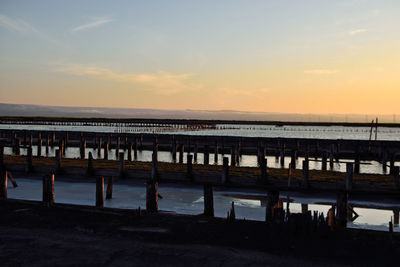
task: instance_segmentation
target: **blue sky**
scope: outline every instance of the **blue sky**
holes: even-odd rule
[[[155,1],[0,1],[0,102],[65,105],[72,106],[77,105],[175,109],[235,109],[257,111],[300,112],[346,112],[365,113],[370,112],[393,113],[397,105],[393,100],[399,84],[395,77],[400,69],[398,64],[400,37],[400,2],[363,0],[331,1]],[[335,106],[323,100],[328,90],[328,97],[346,92],[352,97],[364,95],[365,99],[355,104],[343,99]],[[389,97],[380,99],[385,105],[370,107],[372,102],[383,91]],[[297,103],[301,97],[305,98],[302,104]]]

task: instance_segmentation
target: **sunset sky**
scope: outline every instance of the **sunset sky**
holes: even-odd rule
[[[209,1],[41,1],[0,0],[0,102],[5,103],[74,106],[173,109],[230,110],[295,113],[335,113],[400,114],[400,0],[349,0],[325,1],[321,0]]]

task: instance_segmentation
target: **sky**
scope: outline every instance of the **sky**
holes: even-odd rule
[[[236,110],[258,112],[341,114],[400,114],[400,0],[284,0],[174,1],[108,1],[40,0],[34,1],[0,0],[0,103],[9,103],[72,106],[133,108],[215,110]]]

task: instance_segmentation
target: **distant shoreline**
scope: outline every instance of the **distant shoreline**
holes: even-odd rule
[[[65,117],[53,116],[55,117],[47,116],[0,116],[0,124],[3,124],[17,122],[21,123],[30,122],[87,122],[110,123],[146,123],[191,124],[215,124],[248,125],[254,125],[291,126],[335,126],[358,127],[371,127],[372,123],[352,122],[313,122],[275,121],[247,120],[228,120],[184,119],[171,119],[149,118],[111,118],[103,117],[105,118],[93,117]],[[400,127],[400,123],[378,123],[378,127]]]

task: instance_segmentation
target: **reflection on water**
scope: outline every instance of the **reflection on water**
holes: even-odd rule
[[[380,162],[374,161],[361,161],[360,169],[361,173],[389,174],[389,167],[384,171]],[[239,166],[248,167],[257,167],[257,155],[242,155],[240,158]],[[144,151],[138,151],[136,159],[135,159],[132,151],[132,159],[142,161],[150,162],[152,159],[152,151],[142,150]],[[65,158],[80,158],[80,151],[78,147],[67,147],[65,151]],[[173,162],[172,153],[165,151],[158,151],[158,161],[163,162]],[[349,160],[340,160],[340,163],[335,162],[332,170],[335,171],[346,172],[346,162],[352,162]],[[281,168],[280,162],[273,156],[267,156],[267,166],[271,168]],[[209,162],[213,164],[223,165],[223,156],[230,158],[230,155],[226,155],[218,154],[217,163],[214,159],[214,152],[209,155]],[[93,159],[104,158],[103,149],[101,152],[99,157],[98,154],[98,149],[88,148],[86,150],[86,159],[91,151]],[[320,170],[322,164],[320,158],[317,162],[310,159],[309,166],[310,169]],[[55,157],[55,152],[56,148],[49,148],[48,154],[46,154],[46,148],[42,146],[42,151],[41,155],[51,157]],[[109,160],[117,160],[115,149],[109,149]],[[198,153],[197,163],[203,163],[204,157],[204,153]],[[303,157],[299,157],[296,162],[296,166],[300,169],[302,165]],[[11,147],[5,147],[4,153],[10,155],[13,153]],[[285,168],[288,168],[291,158],[289,157],[285,157]],[[128,150],[121,149],[120,152],[124,152],[125,161],[128,159]],[[27,148],[20,148],[21,155],[27,155]],[[38,146],[32,146],[33,155],[37,155]],[[183,159],[186,164],[187,154],[185,151]],[[394,166],[400,166],[400,162],[396,162]]]
[[[286,126],[278,127],[271,125],[241,125],[217,124],[215,129],[189,131],[185,129],[168,132],[157,132],[163,128],[157,127],[129,127],[107,126],[73,126],[51,125],[29,125],[7,124],[0,124],[0,129],[24,130],[61,131],[95,132],[116,133],[152,133],[156,132],[159,134],[176,134],[199,135],[233,136],[250,137],[267,137],[296,138],[329,139],[347,139],[368,140],[370,135],[370,127],[331,126]],[[400,140],[400,127],[378,127],[378,140]]]
[[[159,187],[159,194],[163,197],[159,201],[159,209],[162,210],[175,212],[181,214],[199,214],[203,212],[203,192],[202,188],[196,187],[176,187],[166,186],[161,184]],[[235,212],[238,219],[248,219],[261,221],[265,220],[265,208],[262,201],[256,199],[261,193],[246,193],[246,195],[253,195],[253,199],[246,199],[233,196],[243,192],[214,191],[214,201],[215,217],[226,218],[226,213],[231,207],[231,202],[235,201]],[[87,205],[95,205],[95,183],[76,183],[57,181],[55,183],[55,197],[56,203],[63,203]],[[114,184],[113,189],[113,200],[105,200],[105,207],[136,209],[139,207],[145,207],[145,185],[130,185]],[[388,223],[393,215],[393,211],[389,210],[364,208],[354,208],[360,216],[353,222],[347,225],[353,228],[371,229],[384,231],[388,231]],[[16,188],[9,188],[8,193],[9,198],[32,200],[41,200],[42,196],[42,184],[41,180],[36,180],[24,179],[16,177],[19,186]],[[316,199],[300,197],[291,197],[290,210],[291,213],[301,213],[301,203],[308,203],[308,210],[322,212],[326,215],[331,205],[314,204],[319,201],[332,202],[335,200],[329,198],[321,199]],[[393,231],[400,232],[399,225],[395,223]],[[356,202],[350,201],[350,204],[359,205],[366,202]],[[281,198],[286,199],[285,193],[281,193]]]

